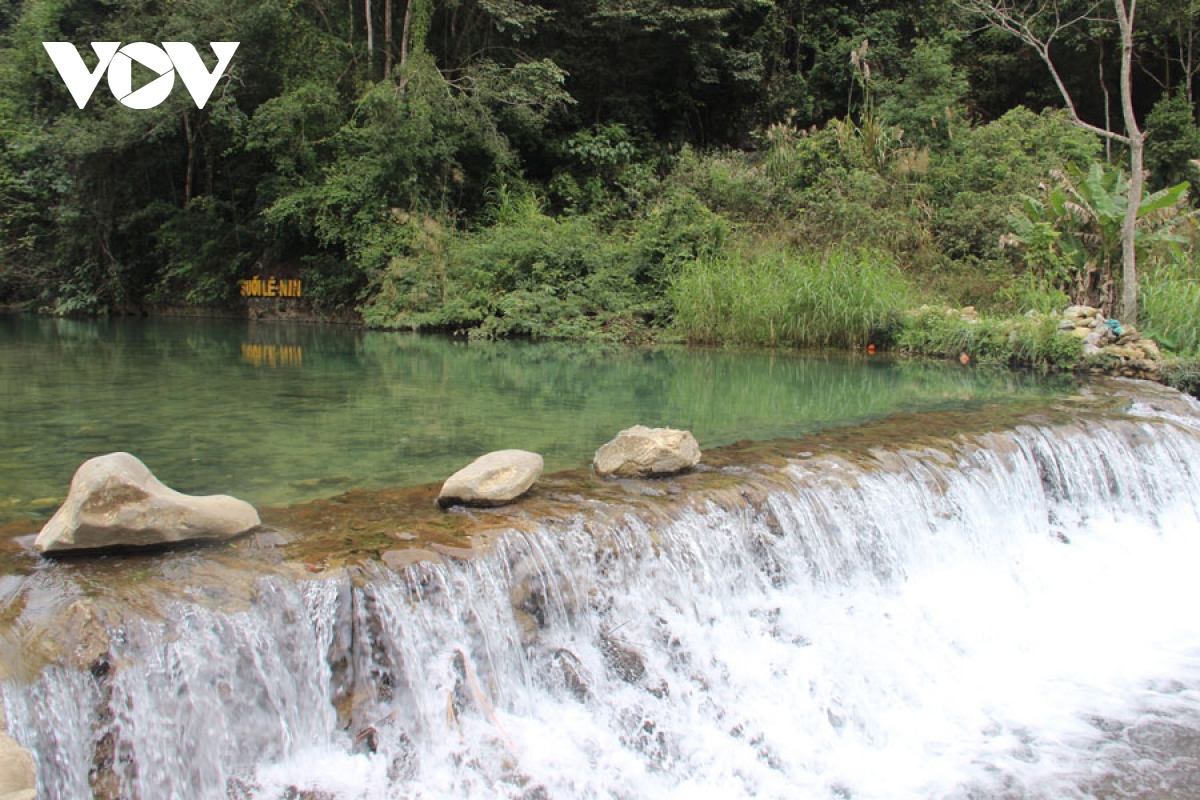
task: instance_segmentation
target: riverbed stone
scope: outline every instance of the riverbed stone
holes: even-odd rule
[[[125,547],[155,547],[199,540],[224,540],[244,534],[260,525],[259,514],[250,504],[226,495],[192,496],[179,493],[160,482],[141,461],[129,453],[117,452],[94,458],[82,464],[73,477],[67,499],[37,536],[34,547],[45,553]]]
[[[695,467],[701,459],[701,451],[695,438],[690,431],[665,428],[653,428],[637,425],[619,433],[616,438],[602,446],[595,454],[593,463],[596,473],[602,476],[643,477],[670,475]]]
[[[0,800],[36,800],[36,767],[32,754],[21,746],[5,732],[0,732]]]
[[[544,467],[544,461],[541,455],[527,451],[512,449],[492,452],[478,458],[466,467],[455,473],[446,480],[437,499],[438,505],[444,508],[455,505],[490,507],[508,504],[527,492],[541,474]]]

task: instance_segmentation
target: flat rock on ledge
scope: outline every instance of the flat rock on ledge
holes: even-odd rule
[[[140,460],[128,453],[118,452],[90,459],[76,471],[66,500],[37,536],[34,545],[40,552],[59,552],[124,547],[150,547],[176,544],[197,540],[224,540],[247,532],[260,524],[259,514],[250,504],[227,495],[191,496],[174,491],[160,482]]]
[[[446,480],[436,502],[443,508],[455,505],[465,505],[487,507],[503,505],[513,501],[528,491],[543,471],[544,461],[541,455],[526,451],[513,449],[492,452],[482,456]]]
[[[596,452],[593,463],[596,473],[602,476],[645,477],[671,475],[696,466],[701,458],[700,448],[692,433],[688,431],[665,428],[653,428],[637,425],[619,433],[617,437],[603,446]]]

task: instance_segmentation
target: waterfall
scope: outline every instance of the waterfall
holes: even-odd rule
[[[376,563],[305,581],[263,576],[249,609],[217,611],[178,601],[113,633],[111,669],[100,675],[48,667],[30,686],[7,682],[2,691],[11,734],[36,753],[43,798],[85,798],[102,791],[124,798],[629,798],[1061,798],[1133,795],[1177,778],[1200,734],[1200,491],[1200,424],[1142,406],[1129,415],[962,437],[941,449],[876,448],[867,459],[832,454],[798,457],[759,494],[711,498],[667,519],[581,514],[503,537],[476,559],[416,563],[396,573]]]

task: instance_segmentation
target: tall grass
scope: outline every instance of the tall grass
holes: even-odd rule
[[[672,282],[670,293],[678,332],[692,342],[811,347],[859,347],[893,327],[911,298],[911,289],[886,254],[863,250],[832,250],[822,253],[799,253],[785,249],[766,253],[737,251],[697,260],[683,268]]]
[[[1181,265],[1173,265],[1152,272],[1146,276],[1140,291],[1142,325],[1149,334],[1161,344],[1180,354],[1200,354],[1200,279],[1194,267],[1189,270]]]

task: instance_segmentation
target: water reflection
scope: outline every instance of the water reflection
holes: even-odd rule
[[[873,419],[903,410],[949,408],[1062,391],[1070,382],[1017,373],[863,357],[683,350],[616,350],[562,343],[471,343],[439,337],[369,332],[341,326],[239,323],[208,320],[122,320],[86,321],[0,317],[0,520],[47,516],[62,498],[74,469],[87,457],[123,449],[140,456],[165,483],[190,493],[230,492],[260,505],[288,504],[357,487],[374,488],[439,480],[482,452],[511,446],[541,452],[550,471],[587,464],[595,449],[620,429],[636,423],[690,428],[705,447],[743,439],[788,436]]]
[[[267,367],[271,368],[303,365],[303,348],[299,345],[289,345],[246,343],[242,343],[241,348],[242,361],[256,367]]]

